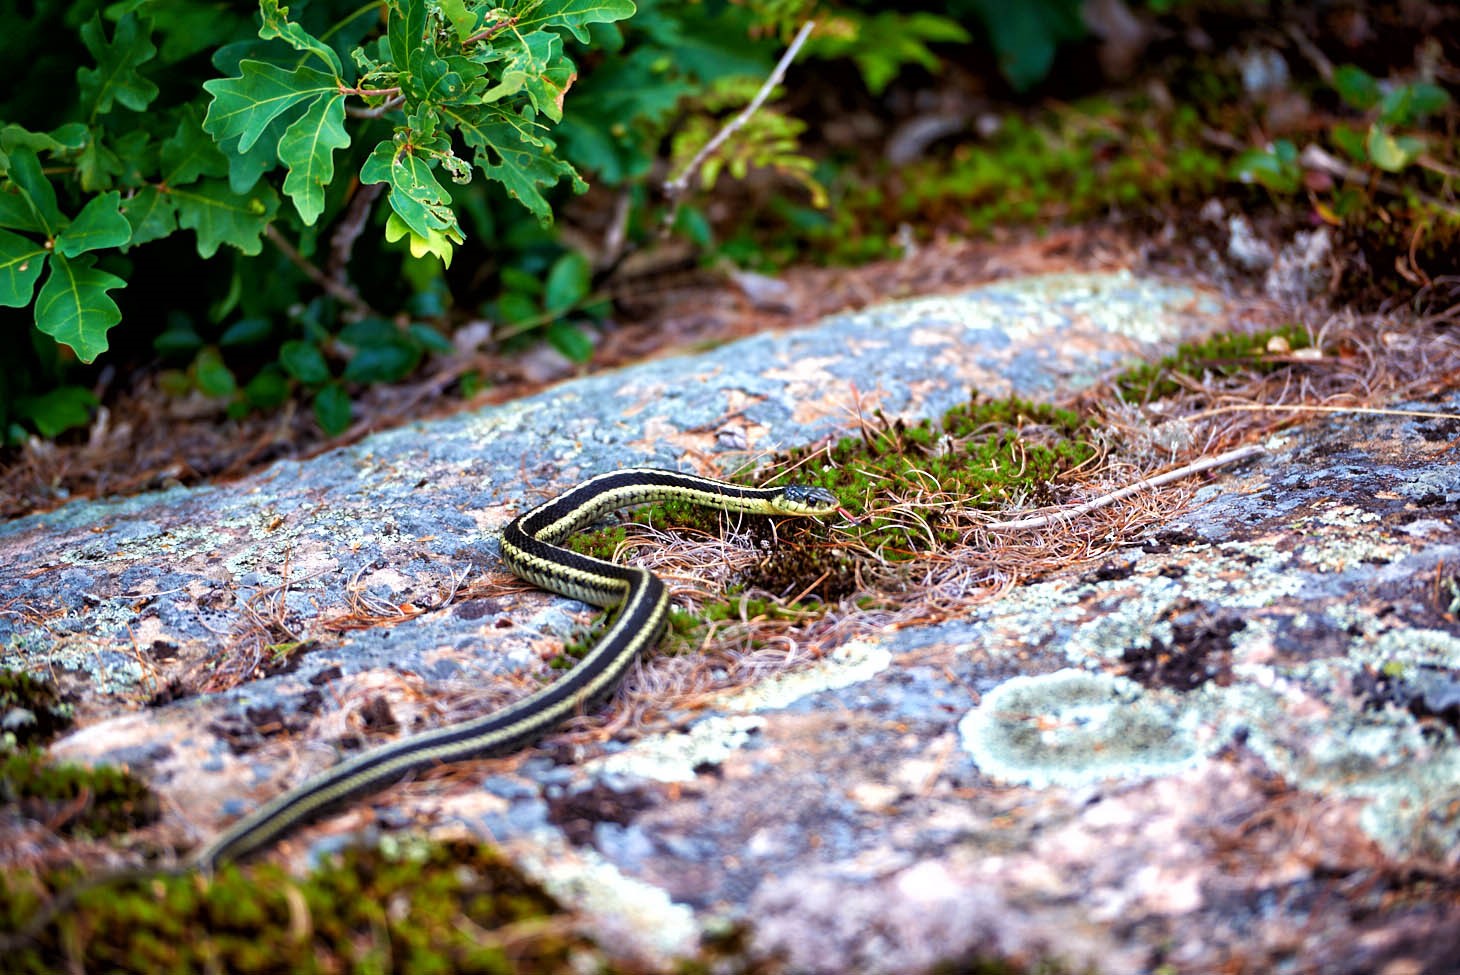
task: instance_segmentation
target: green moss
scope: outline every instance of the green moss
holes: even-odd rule
[[[98,836],[127,831],[155,820],[158,814],[157,802],[145,785],[122,770],[106,766],[90,768],[69,764],[50,765],[42,749],[28,748],[17,752],[0,753],[0,808],[12,810],[25,818],[44,823],[62,834]]]
[[[301,879],[271,863],[243,869],[227,865],[210,881],[196,875],[160,876],[100,887],[81,893],[73,909],[43,930],[33,944],[5,957],[5,970],[22,974],[72,970],[128,972],[192,972],[196,971],[316,973],[359,972],[563,973],[587,970],[613,972],[587,938],[559,921],[561,907],[490,847],[472,842],[432,843],[389,843],[381,849],[350,849],[338,855]],[[0,871],[0,923],[11,929],[36,909],[47,886],[69,887],[83,872],[70,868],[41,880],[28,873]]]
[[[827,451],[792,451],[786,459],[785,468],[795,471],[794,478],[824,486],[838,495],[845,507],[865,517],[850,529],[861,545],[894,562],[958,544],[971,525],[966,512],[1015,504],[1041,504],[1053,500],[1052,481],[1095,457],[1093,422],[1077,413],[1013,397],[991,399],[975,394],[970,400],[947,411],[940,421],[924,420],[912,424],[875,414],[859,436],[844,438]],[[914,515],[894,505],[896,498],[933,496],[935,503],[920,505]],[[939,495],[948,503],[936,503]]]
[[[48,741],[72,723],[71,708],[62,702],[54,685],[48,681],[23,672],[0,669],[0,728],[4,728],[0,741],[0,749],[22,747]]]
[[[574,534],[564,542],[564,546],[570,550],[581,554],[613,562],[614,555],[626,539],[626,531],[621,525],[615,525]]]
[[[1223,333],[1196,343],[1182,343],[1175,353],[1162,358],[1159,362],[1135,366],[1115,378],[1114,384],[1122,399],[1128,402],[1144,403],[1174,395],[1184,388],[1174,377],[1180,375],[1203,381],[1213,377],[1228,377],[1240,374],[1266,374],[1288,364],[1268,357],[1268,346],[1276,338],[1293,350],[1306,348],[1311,344],[1307,332],[1299,325],[1287,325],[1280,328],[1253,333]]]
[[[1101,218],[1113,210],[1154,210],[1205,199],[1227,180],[1227,158],[1202,136],[1209,121],[1195,105],[1166,106],[1137,95],[1120,98],[1093,98],[1024,115],[1007,114],[991,136],[969,139],[946,154],[871,172],[849,170],[833,184],[834,205],[822,213],[783,203],[775,214],[780,223],[777,238],[768,237],[762,212],[725,249],[742,260],[762,257],[771,266],[810,254],[832,264],[850,264],[891,257],[901,246],[897,229],[903,225],[947,228],[973,237],[1016,226],[1069,224]]]

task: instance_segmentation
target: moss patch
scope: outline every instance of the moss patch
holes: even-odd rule
[[[41,749],[27,749],[0,756],[0,807],[31,820],[45,823],[62,834],[98,836],[127,831],[154,821],[158,815],[157,801],[145,785],[122,770],[106,766],[91,768],[68,764],[49,765]]]
[[[196,875],[160,876],[96,888],[81,894],[72,910],[41,932],[35,943],[5,957],[6,972],[37,973],[71,970],[155,973],[203,971],[319,973],[368,972],[553,973],[579,971],[611,972],[590,941],[559,921],[560,906],[486,845],[457,842],[390,844],[387,849],[347,849],[305,877],[295,879],[273,863],[242,869],[228,865],[209,882]],[[43,885],[67,886],[81,875],[78,869],[41,879],[16,872],[0,873],[0,922],[12,928],[41,903]]]
[[[72,724],[71,707],[63,703],[55,686],[50,682],[20,671],[0,670],[0,737],[0,748],[14,748],[47,742]]]
[[[844,438],[827,451],[791,451],[784,466],[795,473],[783,480],[801,479],[831,489],[849,510],[866,515],[851,531],[862,546],[888,561],[908,560],[921,553],[959,544],[973,523],[963,513],[1015,504],[1038,505],[1058,500],[1052,482],[1096,457],[1094,420],[1077,412],[1014,397],[986,398],[975,393],[968,402],[949,409],[938,422],[927,419],[912,423],[875,414],[858,436]],[[897,499],[919,497],[917,506],[900,507]]]
[[[1223,333],[1198,342],[1180,344],[1176,352],[1156,362],[1139,365],[1125,371],[1113,381],[1121,398],[1127,402],[1144,403],[1174,395],[1186,387],[1175,378],[1180,376],[1206,383],[1218,378],[1270,373],[1288,364],[1284,357],[1288,352],[1310,347],[1311,341],[1305,329],[1297,325],[1289,325],[1280,328],[1252,333]]]

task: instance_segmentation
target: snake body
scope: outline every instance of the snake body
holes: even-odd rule
[[[421,733],[358,754],[289,790],[242,817],[190,856],[187,863],[204,871],[254,852],[330,807],[381,788],[413,772],[445,763],[504,754],[525,746],[612,691],[636,656],[657,642],[667,621],[669,599],[665,585],[647,569],[617,564],[564,549],[557,543],[613,510],[637,504],[676,499],[726,511],[768,515],[823,516],[838,511],[836,496],[821,488],[795,485],[773,488],[749,488],[684,473],[651,469],[626,469],[593,477],[512,520],[501,533],[501,555],[509,571],[534,585],[605,608],[619,607],[609,627],[581,660],[561,679],[506,707],[485,716]]]

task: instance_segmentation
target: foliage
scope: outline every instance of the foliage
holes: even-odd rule
[[[946,8],[956,16],[977,18],[987,32],[1001,72],[1015,90],[1025,90],[1044,79],[1050,72],[1058,45],[1085,37],[1086,29],[1081,12],[1083,0],[1029,0],[1019,3],[1005,3],[998,0],[953,0]]]
[[[49,436],[81,421],[94,400],[88,390],[60,381],[69,360],[91,363],[115,343],[109,333],[123,317],[115,295],[145,253],[134,250],[192,230],[195,257],[213,260],[225,245],[240,255],[260,256],[264,237],[285,223],[300,239],[303,261],[319,246],[319,227],[340,219],[363,186],[383,185],[389,212],[382,235],[447,262],[465,234],[440,173],[461,184],[478,171],[545,224],[552,216],[546,190],[563,180],[581,190],[584,183],[547,133],[563,116],[564,96],[578,74],[564,44],[589,44],[591,29],[631,15],[632,0],[523,0],[497,8],[451,0],[389,0],[360,7],[330,0],[301,4],[297,19],[276,0],[260,0],[257,29],[227,10],[202,19],[193,4],[133,0],[104,8],[92,0],[62,11],[45,6],[37,30],[0,43],[0,52],[21,61],[20,47],[46,35],[35,77],[54,84],[47,92],[19,84],[0,103],[0,305],[29,310],[36,333],[34,370],[9,371],[0,382],[0,422],[10,442],[26,434],[22,422]],[[186,328],[162,342],[164,352],[194,351],[188,374],[205,394],[229,396],[242,409],[277,404],[295,382],[316,393],[316,415],[335,431],[349,396],[311,361],[300,379],[298,345],[241,383],[220,354],[227,341],[174,341]],[[371,325],[363,342],[339,335],[340,382],[389,381],[439,343],[405,325],[390,337]],[[215,321],[239,310],[274,319],[293,294],[265,284],[275,265],[234,261],[228,296],[209,313]],[[294,337],[263,334],[275,345],[303,341],[322,353],[338,308],[315,308],[293,323]],[[57,91],[75,91],[71,104],[55,104]],[[211,48],[212,69],[198,61]]]
[[[1326,139],[1353,163],[1387,173],[1399,173],[1419,162],[1429,145],[1422,135],[1408,131],[1427,118],[1446,109],[1452,101],[1447,91],[1432,83],[1423,81],[1384,85],[1356,65],[1346,64],[1333,71],[1332,86],[1344,104],[1367,120],[1367,125],[1357,127],[1342,121],[1329,126]],[[1303,170],[1295,144],[1284,137],[1264,148],[1245,151],[1233,161],[1232,176],[1243,182],[1256,183],[1283,197],[1297,192],[1303,183]]]
[[[726,145],[707,160],[700,170],[701,190],[710,192],[723,171],[736,180],[744,180],[750,169],[770,169],[803,186],[813,207],[827,207],[826,191],[813,174],[814,161],[798,152],[798,138],[805,129],[805,123],[763,106],[741,126]],[[685,119],[671,140],[670,169],[676,172],[687,166],[723,125],[717,114],[750,101],[759,85],[749,78],[728,78],[714,84],[699,100],[699,111]]]
[[[422,325],[465,297],[444,278],[444,266],[465,246],[499,291],[481,310],[496,317],[502,337],[542,335],[577,362],[592,352],[580,319],[597,315],[589,260],[542,230],[564,188],[583,189],[582,172],[630,193],[629,234],[643,240],[658,227],[649,182],[656,159],[688,159],[764,78],[792,25],[813,14],[823,25],[807,56],[851,60],[871,92],[880,92],[907,65],[938,71],[943,47],[966,43],[969,29],[941,9],[890,11],[847,0],[670,3],[627,0],[518,0],[495,7],[452,0],[296,0],[259,0],[257,13],[172,0],[83,0],[68,7],[42,3],[37,16],[0,41],[0,54],[31,65],[24,82],[0,94],[0,305],[25,313],[30,339],[0,376],[0,442],[15,444],[33,432],[52,437],[86,422],[98,396],[77,366],[111,357],[163,356],[163,388],[223,399],[234,417],[307,395],[322,428],[334,434],[349,425],[352,392],[363,382],[392,382],[447,344],[439,331]],[[767,105],[701,170],[701,188],[766,167],[805,187],[812,208],[826,204],[820,177],[798,145],[804,123]],[[713,243],[707,222],[689,205],[676,226],[700,244]],[[388,330],[375,308],[407,310]],[[961,12],[970,23],[990,14],[973,4]],[[353,318],[369,322],[346,335],[339,324]],[[507,200],[526,209],[530,222],[507,210]]]
[[[930,43],[967,43],[971,37],[962,25],[946,16],[927,11],[898,11],[881,10],[869,15],[844,10],[832,15],[809,45],[809,53],[826,59],[851,58],[869,91],[875,95],[881,94],[906,65],[915,64],[935,73],[941,68],[940,58],[926,45]]]

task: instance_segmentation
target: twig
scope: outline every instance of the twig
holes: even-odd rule
[[[1268,404],[1233,404],[1205,410],[1182,417],[1186,421],[1201,419],[1229,412],[1277,412],[1300,413],[1309,412],[1397,416],[1427,419],[1452,420],[1460,419],[1460,414],[1430,411],[1351,406]]]
[[[677,215],[679,199],[687,190],[692,179],[708,158],[715,152],[740,128],[752,117],[782,80],[791,62],[814,28],[814,21],[807,21],[802,26],[764,83],[751,101],[728,123],[703,146],[677,176],[665,182],[663,189],[666,198],[672,205],[662,224],[662,230],[667,230]]]
[[[330,255],[326,270],[329,278],[342,286],[346,286],[346,271],[354,245],[363,231],[374,204],[385,189],[386,183],[361,184],[352,196],[344,214],[331,236]]]
[[[345,108],[346,114],[353,118],[361,118],[365,119],[382,117],[405,104],[405,95],[396,95],[373,107],[360,107],[348,104]]]
[[[1247,459],[1265,453],[1265,448],[1259,445],[1246,445],[1209,458],[1205,458],[1155,477],[1143,479],[1111,493],[1074,507],[1049,514],[1010,521],[990,523],[981,527],[993,531],[1010,531],[1046,527],[1058,522],[1071,520],[1145,490],[1154,488],[1206,470]]]
[[[265,236],[298,268],[315,284],[362,316],[369,316],[377,314],[352,287],[333,280],[298,251],[277,229],[274,225],[270,224],[265,228]]]

